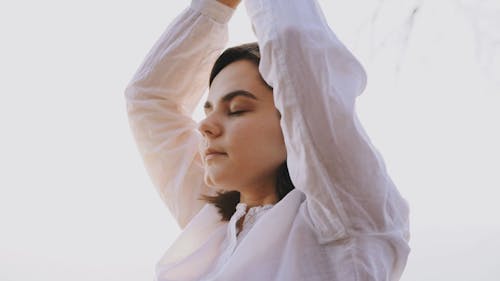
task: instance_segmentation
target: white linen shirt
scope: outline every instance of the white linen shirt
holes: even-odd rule
[[[296,188],[273,206],[269,206],[251,225],[244,225],[245,232],[239,239],[236,235],[236,222],[245,212],[246,206],[240,203],[230,222],[222,221],[215,206],[198,200],[200,194],[216,194],[203,182],[204,170],[198,147],[203,140],[191,115],[207,87],[211,67],[227,44],[228,34],[227,24],[235,10],[214,0],[192,0],[191,4],[168,27],[147,55],[125,90],[130,126],[147,170],[157,190],[183,231],[156,265],[157,281],[190,280],[286,280],[335,281],[398,280],[405,266],[409,252],[409,206],[401,196],[387,173],[382,157],[371,143],[355,113],[355,100],[364,90],[367,77],[362,66],[330,29],[317,2],[313,0],[245,0],[245,5],[261,51],[260,73],[266,82],[273,87],[274,104],[281,114],[280,122],[285,142],[290,176]]]

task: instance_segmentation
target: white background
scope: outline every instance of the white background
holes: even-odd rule
[[[180,232],[148,179],[128,126],[123,93],[126,85],[150,48],[174,17],[188,5],[189,1],[4,1],[0,5],[0,281],[65,280],[153,280],[155,263]],[[500,5],[498,1],[455,1],[451,0],[413,1],[321,0],[321,4],[333,30],[358,57],[368,71],[368,88],[358,101],[358,112],[373,142],[384,156],[391,175],[411,207],[411,253],[402,280],[500,281],[500,205],[499,200],[500,132]],[[230,23],[230,46],[255,40],[242,4]]]

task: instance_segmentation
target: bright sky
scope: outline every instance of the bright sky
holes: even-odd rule
[[[190,1],[28,1],[3,2],[0,11],[0,31],[2,43],[0,54],[0,121],[1,135],[0,160],[0,281],[152,280],[155,264],[180,232],[148,179],[128,126],[123,90],[146,54],[169,23]],[[359,58],[368,72],[368,88],[358,101],[358,112],[368,133],[385,158],[390,174],[411,206],[412,251],[402,280],[496,281],[500,275],[500,211],[499,196],[500,138],[500,4],[496,1],[412,0],[374,1],[358,0],[321,0],[321,4],[333,30]],[[254,40],[244,8],[240,7],[230,23],[230,46]],[[421,5],[412,18],[412,13],[417,5]],[[199,109],[194,118],[201,118]]]

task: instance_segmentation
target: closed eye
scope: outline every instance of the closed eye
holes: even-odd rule
[[[229,112],[228,115],[235,116],[243,114],[245,111],[236,111],[232,112]]]

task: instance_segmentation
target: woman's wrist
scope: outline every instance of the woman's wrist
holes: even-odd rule
[[[219,2],[234,9],[238,6],[241,1],[242,0],[216,0]]]

